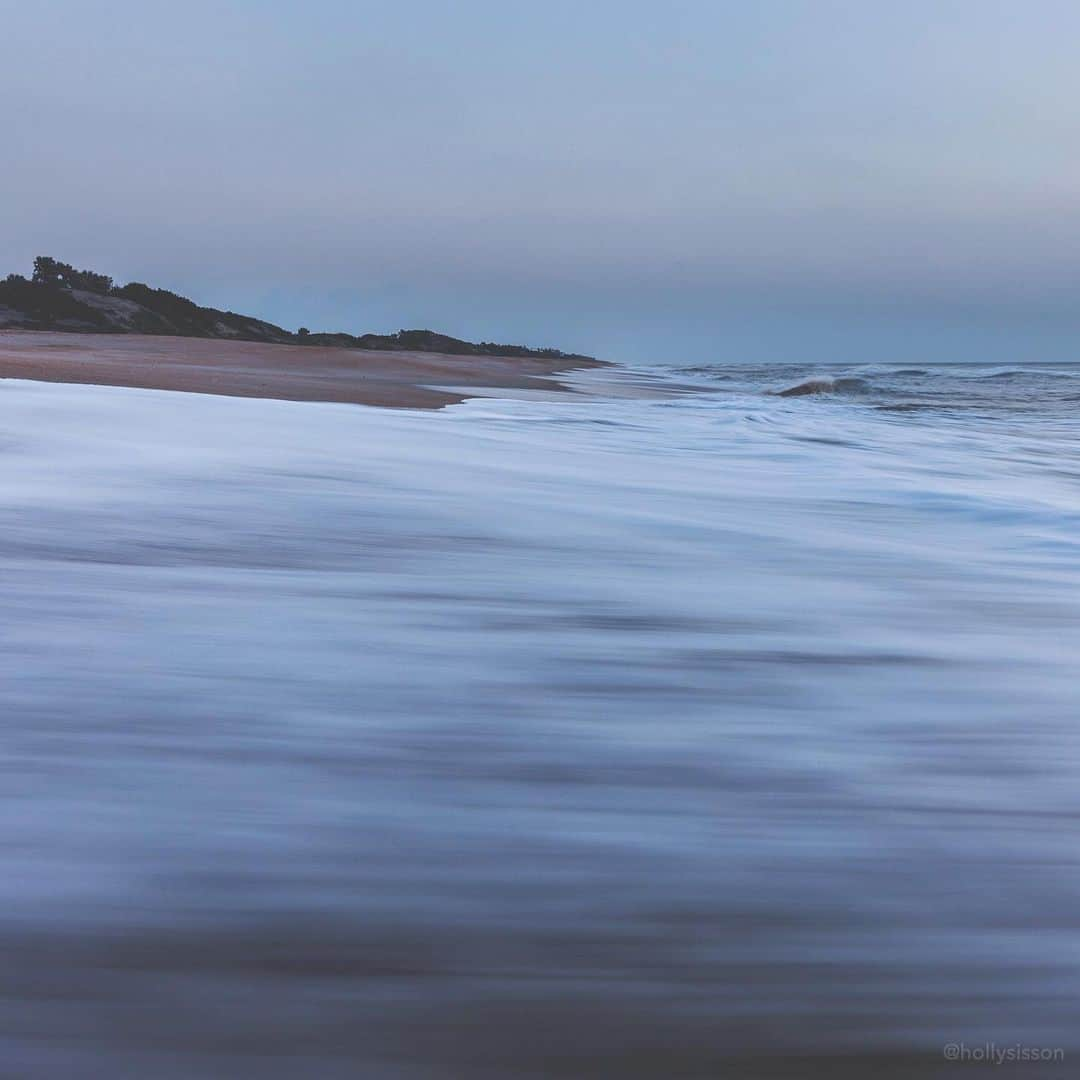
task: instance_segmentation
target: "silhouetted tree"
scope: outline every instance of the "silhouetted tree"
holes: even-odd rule
[[[32,279],[35,284],[54,286],[59,286],[65,284],[64,271],[73,269],[49,257],[43,256],[37,256],[34,261],[33,275]]]
[[[108,294],[113,284],[111,277],[86,270],[77,270],[72,266],[44,256],[38,256],[34,262],[33,283],[53,287],[82,289],[104,295]]]

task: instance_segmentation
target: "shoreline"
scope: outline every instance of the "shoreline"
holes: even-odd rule
[[[451,355],[439,353],[368,350],[152,335],[109,335],[60,331],[0,330],[0,377],[43,382],[111,386],[266,399],[353,404],[390,408],[438,409],[470,399],[470,388],[573,392],[552,376],[576,370],[612,366],[603,360]]]

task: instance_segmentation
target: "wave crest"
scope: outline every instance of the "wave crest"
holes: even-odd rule
[[[798,397],[811,395],[832,393],[859,392],[866,389],[867,385],[864,379],[853,377],[832,378],[828,377],[819,377],[804,381],[788,388],[776,392],[776,396],[783,397]]]

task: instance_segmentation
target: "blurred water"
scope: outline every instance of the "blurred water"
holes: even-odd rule
[[[1080,647],[1080,369],[752,369],[668,370],[669,394],[522,401],[479,400],[431,414],[11,382],[0,383],[0,706],[3,722],[1,1058],[17,1077],[567,1077],[946,1076],[975,1067],[942,1062],[945,1042],[1074,1048],[1080,942],[1078,651]],[[642,380],[617,372],[580,383],[627,392]],[[1061,1067],[1011,1066],[1010,1075],[1067,1076]]]

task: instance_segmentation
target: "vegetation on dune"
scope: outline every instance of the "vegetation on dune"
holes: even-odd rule
[[[555,359],[560,358],[577,358],[588,359],[552,348],[530,348],[518,345],[510,345],[487,342],[473,343],[425,329],[403,330],[388,335],[366,334],[357,336],[342,333],[328,334],[303,334],[306,343],[385,351],[437,352],[442,354],[475,356],[490,355]]]
[[[50,286],[54,288],[77,289],[91,292],[101,295],[108,295],[113,286],[112,277],[86,270],[76,270],[73,266],[58,261],[46,256],[39,256],[35,259],[32,280],[34,284]]]
[[[591,359],[551,348],[536,349],[490,342],[471,343],[429,330],[401,330],[393,334],[316,333],[303,326],[295,334],[271,323],[248,316],[202,306],[171,291],[133,282],[118,287],[110,276],[80,269],[46,256],[35,258],[32,279],[13,273],[0,282],[0,327],[112,333],[144,333],[378,350],[430,352],[470,356],[489,355],[551,359]]]
[[[0,308],[7,308],[25,317],[20,322],[26,322],[33,328],[49,328],[55,325],[73,329],[100,330],[105,329],[107,321],[104,315],[81,302],[68,290],[29,280],[21,275],[11,274],[0,283]]]
[[[155,289],[138,281],[112,290],[111,295],[121,299],[131,301],[158,317],[174,329],[170,332],[185,336],[210,337],[227,337],[248,340],[286,342],[294,337],[287,330],[266,322],[227,311],[200,306],[188,299],[166,289]]]

